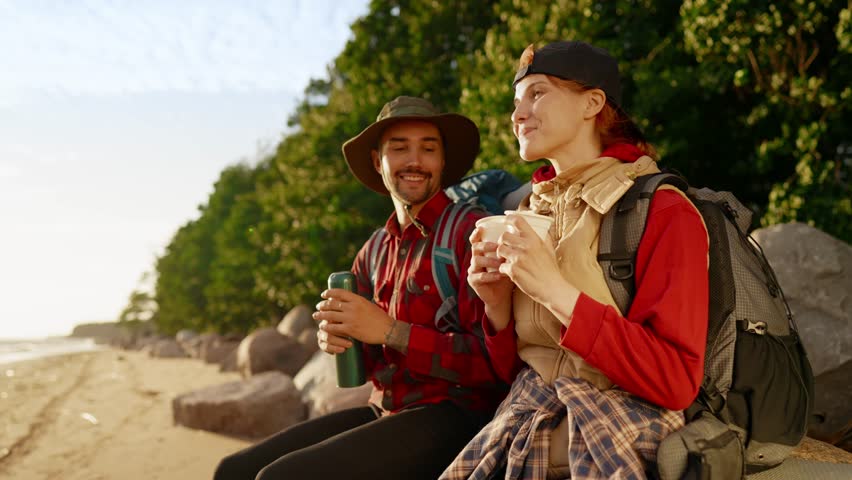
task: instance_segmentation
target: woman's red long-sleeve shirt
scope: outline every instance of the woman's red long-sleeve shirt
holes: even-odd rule
[[[627,315],[623,316],[612,306],[602,304],[582,293],[576,305],[568,328],[562,328],[561,345],[577,353],[625,390],[661,406],[672,409],[684,409],[695,397],[702,380],[708,317],[708,239],[702,220],[694,207],[680,193],[669,190],[659,190],[652,199],[645,231],[637,252],[635,268],[636,294]]]

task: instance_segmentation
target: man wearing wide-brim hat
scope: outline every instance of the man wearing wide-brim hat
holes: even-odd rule
[[[368,378],[374,384],[369,406],[337,412],[299,424],[221,461],[216,478],[259,478],[304,478],[435,479],[491,417],[520,366],[512,324],[494,328],[480,299],[466,281],[472,255],[469,238],[482,212],[454,205],[442,188],[458,182],[471,167],[479,150],[479,133],[475,124],[463,115],[439,112],[432,104],[422,98],[398,97],[384,106],[375,122],[343,145],[343,153],[351,171],[367,188],[391,197],[395,212],[361,249],[352,266],[359,294],[340,289],[325,290],[314,317],[319,323],[318,342],[321,349],[334,355],[353,347],[350,337],[360,341]],[[443,268],[450,272],[455,296],[442,299],[433,270]],[[449,245],[443,256],[458,259],[457,269],[433,264],[435,246]],[[508,301],[511,292],[501,292]],[[448,240],[437,243],[446,233]]]

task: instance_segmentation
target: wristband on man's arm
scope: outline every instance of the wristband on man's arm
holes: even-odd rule
[[[393,320],[392,326],[385,336],[385,344],[390,347],[406,355],[411,329],[411,324],[397,320]]]

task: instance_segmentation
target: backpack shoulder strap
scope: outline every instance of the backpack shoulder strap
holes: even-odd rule
[[[433,244],[431,258],[433,279],[439,291],[442,302],[441,306],[436,312],[434,319],[436,327],[441,331],[457,330],[460,325],[457,304],[457,291],[452,282],[452,278],[458,279],[460,274],[460,266],[453,247],[458,233],[458,227],[465,215],[479,207],[463,202],[457,202],[445,208],[438,220],[433,233],[435,237]]]
[[[371,288],[375,292],[377,278],[378,264],[384,260],[387,255],[387,243],[384,241],[387,236],[386,228],[382,227],[374,231],[367,243],[367,251],[366,256],[368,272]]]
[[[636,253],[645,228],[650,204],[655,191],[663,184],[670,184],[685,192],[689,186],[682,177],[671,173],[659,173],[639,177],[613,208],[604,215],[601,226],[598,259],[603,271],[605,280],[622,315],[627,315],[635,292],[634,274]]]

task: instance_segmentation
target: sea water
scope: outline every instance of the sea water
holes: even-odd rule
[[[0,339],[0,365],[7,364],[44,357],[63,354],[95,350],[103,348],[95,343],[93,339],[85,338],[57,337],[47,337],[49,338],[25,339]]]

